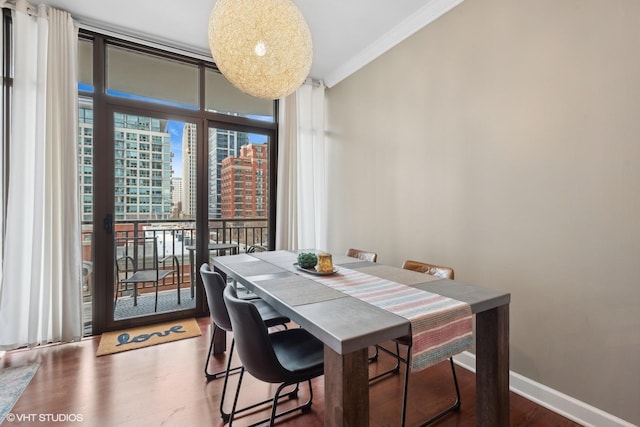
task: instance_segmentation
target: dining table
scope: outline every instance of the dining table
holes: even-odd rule
[[[296,264],[298,252],[281,250],[214,257],[212,261],[214,268],[236,286],[243,287],[256,294],[324,343],[325,389],[325,426],[369,426],[368,347],[411,334],[411,322],[403,317],[324,284],[302,269]],[[509,315],[510,293],[433,276],[380,263],[375,263],[340,255],[333,255],[333,266],[357,272],[442,296],[468,304],[475,319],[474,335],[476,362],[476,418],[478,426],[509,426]],[[226,347],[225,333],[217,333],[213,353],[225,352]]]

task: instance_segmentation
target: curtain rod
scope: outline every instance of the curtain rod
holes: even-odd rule
[[[304,82],[303,84],[305,84],[309,85],[313,87],[318,87],[325,86],[323,80],[319,80],[308,77]]]
[[[187,47],[179,47],[173,46],[167,41],[156,41],[147,39],[145,35],[137,35],[127,34],[123,31],[118,29],[109,29],[94,23],[81,20],[83,19],[75,19],[78,24],[79,28],[88,31],[103,35],[120,39],[126,41],[136,43],[141,45],[174,53],[195,59],[203,60],[207,62],[212,62],[211,56],[191,50]]]
[[[15,3],[11,3],[7,0],[3,0],[0,4],[1,7],[24,13],[30,16],[38,16],[37,8],[32,5],[25,0],[16,0]]]

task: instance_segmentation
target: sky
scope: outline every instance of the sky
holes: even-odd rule
[[[174,177],[182,178],[182,138],[184,126],[184,122],[169,120],[167,123],[167,132],[169,133],[171,142],[171,149],[173,153],[172,166],[174,173]]]

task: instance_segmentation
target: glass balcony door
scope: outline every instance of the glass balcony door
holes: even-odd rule
[[[195,162],[199,128],[192,122],[130,108],[113,107],[108,109],[107,147],[95,147],[92,197],[87,197],[87,209],[93,206],[100,221],[94,221],[94,251],[98,272],[91,279],[97,297],[93,299],[93,309],[97,310],[105,330],[157,321],[168,320],[200,313],[202,294],[196,291],[194,247],[196,232],[195,213],[182,208],[189,198],[183,193],[184,183],[188,188],[197,175],[191,172],[188,165]]]
[[[115,258],[114,321],[152,316],[179,311],[196,309],[196,300],[191,278],[195,271],[190,262],[189,251],[195,236],[195,212],[185,212],[182,208],[183,199],[182,184],[190,185],[189,164],[196,158],[197,127],[192,123],[117,111],[113,113],[114,175],[113,233]]]

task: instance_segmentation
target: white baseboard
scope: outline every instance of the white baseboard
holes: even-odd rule
[[[636,427],[636,426],[615,416],[544,385],[536,382],[510,370],[509,380],[510,390],[519,395],[586,427]],[[476,357],[473,353],[464,352],[454,356],[455,363],[460,366],[475,373]]]

